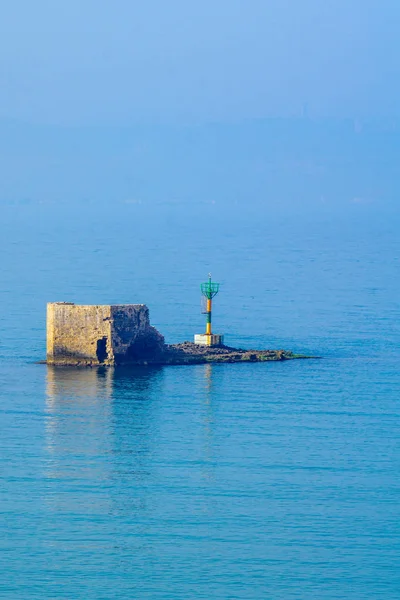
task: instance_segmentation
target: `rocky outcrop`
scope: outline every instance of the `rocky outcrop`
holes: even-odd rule
[[[47,307],[47,364],[66,366],[110,366],[136,364],[179,365],[207,363],[260,362],[285,360],[305,357],[282,350],[249,350],[237,349],[226,346],[209,347],[188,342],[174,345],[165,344],[164,338],[150,323],[148,307],[144,305],[78,305],[63,302],[61,303],[49,303]]]
[[[180,344],[166,346],[163,358],[165,364],[193,364],[216,363],[260,362],[273,361],[280,361],[298,358],[308,358],[301,355],[297,355],[285,350],[247,350],[234,348],[226,346],[214,347],[210,347],[199,345],[189,342],[185,342]]]
[[[147,360],[155,360],[162,356],[165,348],[164,338],[158,330],[150,325],[149,311],[146,305],[122,305],[122,306],[111,306],[112,328],[111,339],[114,357],[114,362],[117,364],[128,363]]]

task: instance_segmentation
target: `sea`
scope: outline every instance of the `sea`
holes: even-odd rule
[[[357,197],[345,203],[283,206],[273,201],[218,203],[218,198],[196,202],[13,202],[1,207],[0,232],[0,597],[7,600],[210,599],[397,600],[400,596],[400,311],[400,219],[396,211]],[[173,343],[190,339],[206,326],[200,310],[200,284],[210,273],[221,289],[214,302],[213,327],[232,347],[285,349],[317,358],[272,363],[120,368],[57,369],[44,365],[46,301],[68,301],[85,304],[144,303],[150,307],[151,322]]]

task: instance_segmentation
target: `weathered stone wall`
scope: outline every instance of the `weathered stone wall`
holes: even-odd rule
[[[120,305],[110,306],[92,305],[77,305],[70,303],[49,303],[47,307],[47,360],[48,364],[71,365],[109,365],[150,360],[157,356],[164,349],[164,337],[150,325],[148,308],[144,305]]]
[[[47,308],[47,362],[55,364],[75,364],[79,363],[108,364],[113,363],[113,351],[111,343],[111,306],[81,306],[70,303],[48,303]]]
[[[112,345],[115,357],[117,363],[133,362],[144,360],[155,359],[164,348],[164,338],[155,328],[150,325],[149,310],[146,305],[113,305],[111,309],[112,333]]]

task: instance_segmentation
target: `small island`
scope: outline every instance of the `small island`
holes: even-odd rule
[[[69,302],[56,302],[47,304],[47,364],[59,366],[73,366],[82,367],[132,365],[183,365],[213,363],[248,363],[289,360],[309,357],[282,350],[250,350],[233,348],[223,345],[222,336],[215,336],[208,338],[206,333],[197,343],[166,344],[163,335],[150,324],[149,311],[148,307],[142,304],[116,305],[79,305]],[[217,338],[218,344],[204,343],[204,337],[212,341]]]
[[[209,347],[189,342],[185,342],[180,344],[166,345],[164,357],[164,364],[193,364],[216,363],[233,363],[256,362],[279,361],[304,358],[311,358],[304,355],[295,354],[289,351],[281,350],[251,350],[239,349],[223,345],[218,347]]]

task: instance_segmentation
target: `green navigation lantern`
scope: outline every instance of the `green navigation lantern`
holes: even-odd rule
[[[195,334],[195,343],[197,344],[211,346],[218,346],[223,345],[223,337],[224,336],[212,333],[212,301],[219,291],[220,284],[212,281],[211,274],[209,275],[208,281],[201,284],[201,291],[205,308],[202,312],[206,313],[206,330],[205,334]]]

